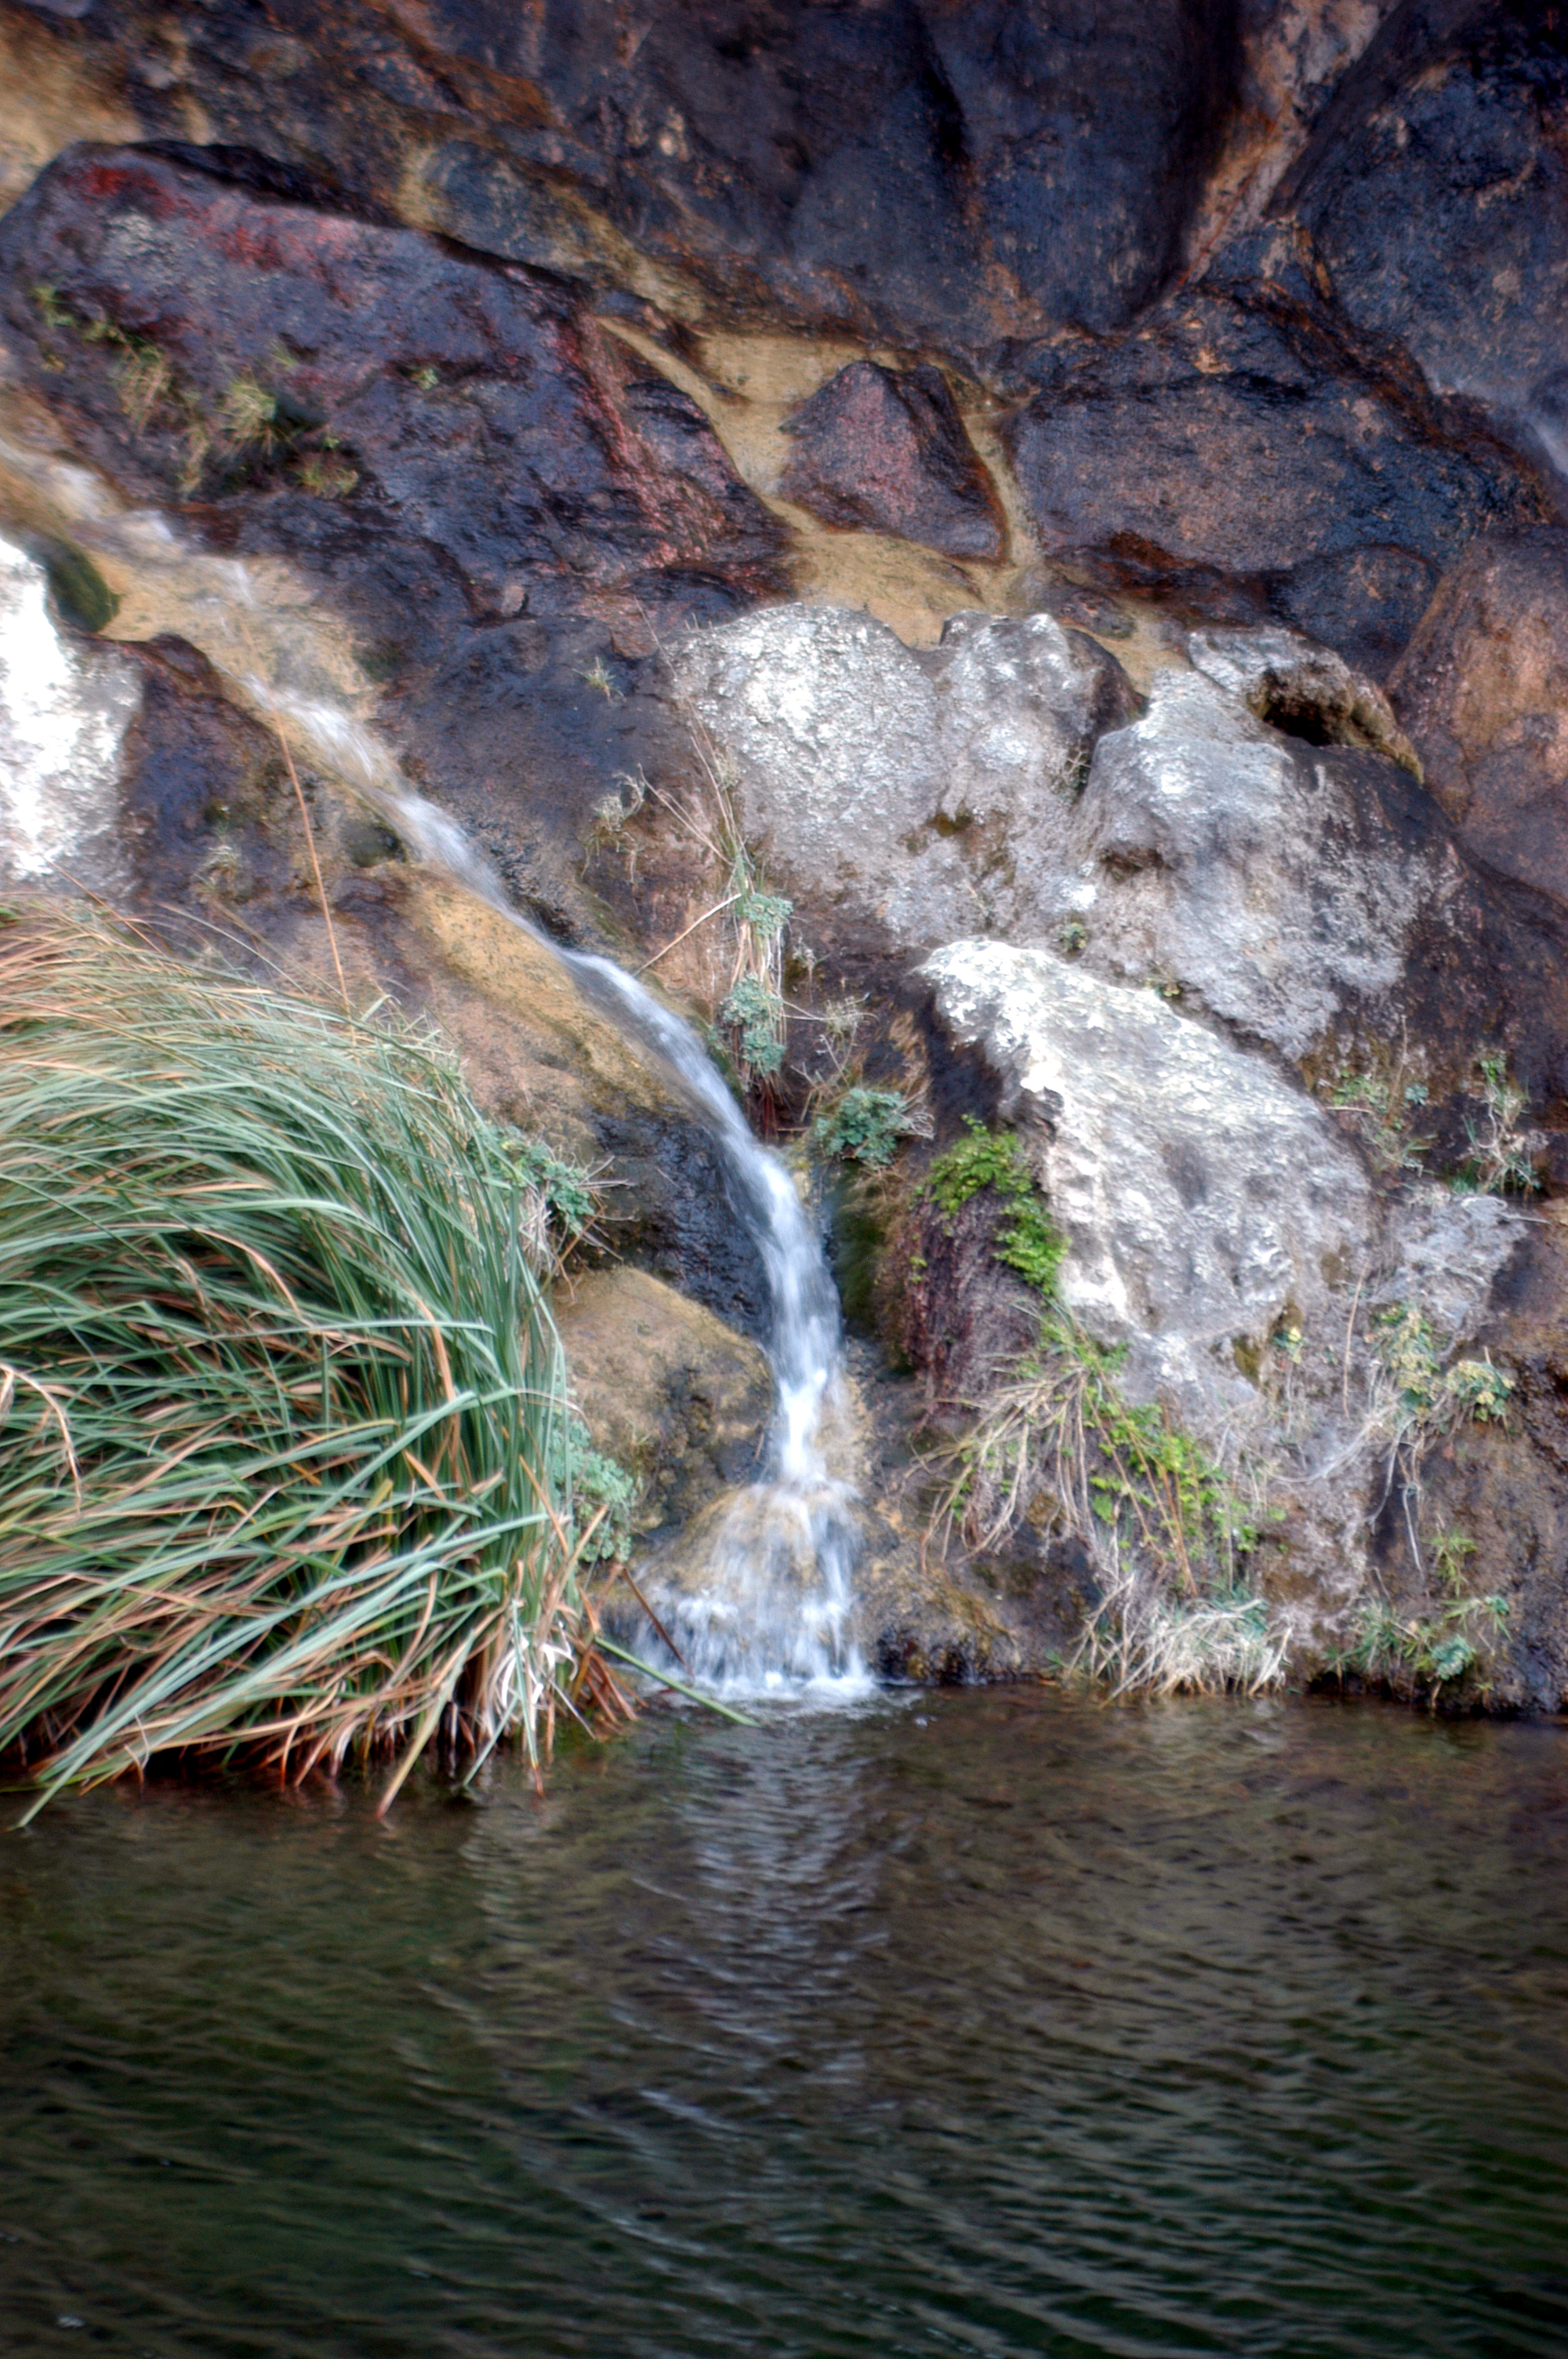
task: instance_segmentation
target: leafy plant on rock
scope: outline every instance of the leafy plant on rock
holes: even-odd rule
[[[962,1206],[984,1190],[989,1190],[1006,1204],[1008,1217],[992,1244],[992,1256],[1047,1299],[1054,1297],[1065,1242],[1053,1223],[1022,1144],[1010,1133],[991,1132],[971,1115],[965,1122],[966,1135],[934,1160],[920,1191],[950,1221]]]
[[[857,1087],[847,1090],[829,1112],[818,1117],[813,1126],[813,1139],[818,1152],[825,1157],[854,1164],[873,1171],[885,1169],[892,1161],[902,1139],[912,1133],[914,1125],[909,1102],[901,1091]]]

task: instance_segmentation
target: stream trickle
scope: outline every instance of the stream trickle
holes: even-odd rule
[[[758,1142],[693,1027],[613,961],[552,943],[511,906],[498,879],[451,818],[406,785],[387,780],[384,754],[358,724],[345,723],[329,740],[340,773],[356,785],[418,858],[447,872],[547,947],[634,1047],[666,1075],[708,1128],[723,1159],[736,1211],[757,1245],[772,1299],[767,1347],[778,1392],[767,1473],[725,1501],[692,1539],[680,1584],[661,1593],[662,1618],[678,1625],[681,1661],[705,1682],[739,1692],[801,1685],[845,1695],[864,1690],[870,1680],[848,1625],[859,1518],[851,1487],[830,1473],[823,1447],[825,1428],[844,1410],[838,1299],[821,1247],[784,1164]],[[318,716],[296,712],[297,723],[322,738]]]
[[[261,569],[188,549],[161,516],[124,508],[86,471],[0,432],[0,477],[20,478],[98,559],[134,578],[139,625],[177,629],[195,642],[246,704],[287,734],[307,756],[376,811],[418,860],[445,873],[548,949],[639,1054],[661,1071],[711,1135],[721,1158],[735,1211],[755,1242],[771,1294],[767,1346],[778,1396],[765,1474],[717,1506],[683,1552],[678,1578],[660,1582],[660,1617],[676,1636],[683,1664],[705,1682],[741,1690],[801,1688],[841,1697],[870,1684],[848,1624],[859,1516],[851,1487],[830,1473],[823,1441],[844,1406],[838,1302],[822,1249],[784,1163],[757,1141],[693,1027],[610,959],[565,949],[528,923],[455,820],[412,788],[375,731],[328,620],[310,612],[308,593],[276,567]],[[65,865],[76,813],[58,813]]]

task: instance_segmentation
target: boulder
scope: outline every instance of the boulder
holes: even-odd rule
[[[1491,869],[1568,899],[1568,532],[1548,528],[1514,536],[1489,536],[1475,543],[1445,577],[1390,682],[1390,693],[1422,758],[1428,785],[1454,825],[1460,841]]]
[[[0,875],[31,881],[63,873],[82,886],[109,890],[124,882],[127,872],[123,797],[126,737],[140,710],[141,680],[135,663],[116,650],[93,645],[60,625],[51,609],[47,567],[14,542],[0,538]]]
[[[1263,1064],[1178,1014],[1153,994],[1108,984],[1058,958],[995,942],[970,940],[947,945],[920,971],[934,989],[936,1018],[954,1043],[976,1049],[1000,1085],[1000,1114],[1018,1126],[1067,1247],[1059,1280],[1062,1301],[1097,1340],[1129,1347],[1128,1381],[1138,1397],[1169,1397],[1194,1429],[1212,1438],[1249,1402],[1237,1354],[1260,1353],[1290,1308],[1297,1324],[1324,1317],[1333,1285],[1367,1257],[1375,1228],[1371,1195],[1358,1158],[1322,1109]]]
[[[1568,167],[1560,129],[1568,97],[1568,48],[1557,12],[1520,0],[1454,0],[1395,11],[1342,83],[1276,201],[1309,226],[1345,310],[1360,327],[1402,342],[1433,387],[1478,398],[1500,416],[1531,423],[1561,463],[1568,459]]]
[[[733,767],[742,831],[764,852],[772,874],[812,908],[897,950],[928,948],[957,929],[985,925],[1033,933],[1055,912],[1054,886],[1072,845],[1072,807],[1098,732],[1130,715],[1132,690],[1113,657],[1044,614],[1018,618],[964,613],[946,623],[938,648],[919,655],[867,615],[789,604],[688,636],[673,653],[674,678],[710,739]]]
[[[1082,864],[1057,894],[1074,897],[1094,965],[1108,973],[1181,993],[1299,1061],[1347,1017],[1385,1023],[1400,993],[1416,915],[1444,886],[1444,842],[1400,826],[1386,800],[1390,766],[1365,756],[1309,750],[1269,727],[1203,673],[1169,669],[1156,674],[1145,717],[1099,739],[1076,822]]]
[[[684,1524],[721,1493],[754,1478],[762,1462],[773,1408],[773,1386],[766,1357],[756,1343],[646,1271],[622,1266],[583,1274],[556,1295],[554,1308],[577,1401],[596,1447],[635,1474],[641,1489],[633,1521],[639,1532],[652,1538],[663,1527]]]
[[[863,614],[793,604],[773,607],[731,625],[691,635],[675,650],[673,669],[679,691],[733,771],[736,809],[743,832],[785,890],[872,922],[896,946],[939,937],[980,917],[979,903],[955,843],[930,836],[946,781],[938,741],[936,692],[924,667],[890,629]]]
[[[1000,561],[1006,550],[1005,527],[994,488],[969,440],[944,375],[932,365],[898,372],[861,360],[841,370],[784,421],[793,447],[778,494],[836,527],[868,529],[915,540],[954,558]]]
[[[1025,507],[1047,555],[1094,560],[1105,581],[1162,592],[1203,622],[1240,623],[1274,614],[1379,677],[1403,649],[1442,571],[1482,527],[1544,520],[1552,497],[1528,467],[1502,449],[1474,412],[1433,399],[1398,353],[1370,346],[1351,333],[1284,235],[1237,255],[1232,274],[1169,299],[1133,334],[1071,366],[1051,353],[1048,384],[1012,420],[1010,445]]]
[[[1347,665],[1342,657],[1297,633],[1279,628],[1244,629],[1218,627],[1189,633],[1185,651],[1194,668],[1241,700],[1258,718],[1297,738],[1321,745],[1336,744],[1385,753],[1422,780],[1421,762],[1397,722],[1388,698],[1377,685]]]

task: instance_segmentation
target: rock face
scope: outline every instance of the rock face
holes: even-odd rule
[[[772,1408],[773,1385],[765,1356],[755,1343],[645,1271],[625,1266],[586,1274],[554,1306],[576,1396],[596,1446],[636,1475],[643,1488],[633,1519],[638,1531],[654,1537],[664,1527],[683,1524],[723,1491],[754,1477]]]
[[[955,1041],[978,1048],[1000,1085],[999,1114],[1020,1127],[1068,1248],[1059,1284],[1063,1301],[1093,1336],[1130,1347],[1129,1381],[1141,1397],[1170,1397],[1197,1430],[1212,1431],[1249,1397],[1236,1352],[1260,1353],[1291,1307],[1297,1323],[1323,1316],[1331,1285],[1366,1258],[1373,1225],[1369,1191],[1357,1157],[1320,1107],[1262,1065],[1173,1010],[1154,995],[1107,984],[1049,954],[982,940],[950,944],[921,969],[934,988],[938,1019]]]
[[[327,584],[386,684],[411,762],[438,765],[444,793],[548,908],[574,907],[579,835],[617,761],[630,718],[606,661],[619,629],[645,648],[651,631],[734,610],[776,582],[777,527],[737,478],[696,405],[596,325],[579,292],[525,268],[481,261],[418,234],[318,210],[214,171],[204,151],[77,150],[49,169],[0,225],[6,334],[82,448],[134,496],[195,503],[208,532],[246,550],[285,553]]]
[[[1478,530],[1497,524],[1539,522],[1551,512],[1548,493],[1494,439],[1476,414],[1435,400],[1397,348],[1370,346],[1346,328],[1290,241],[1281,234],[1152,314],[1136,336],[1054,375],[1012,426],[1011,452],[1028,512],[1046,550],[1093,560],[1104,579],[1180,593],[1210,619],[1244,621],[1272,613],[1377,674],[1388,669],[1416,625],[1440,573]]]
[[[1044,7],[997,0],[956,9],[942,0],[874,0],[850,12],[708,0],[622,21],[590,0],[555,0],[522,14],[493,0],[425,7],[415,20],[361,4],[324,14],[308,0],[274,0],[265,27],[238,7],[167,9],[71,1],[98,58],[112,57],[147,138],[185,138],[199,107],[214,140],[259,151],[354,209],[418,210],[426,223],[472,247],[547,267],[608,277],[630,243],[712,299],[797,325],[965,348],[1070,323],[1101,333],[1130,319],[1175,266],[1236,76],[1231,19],[1208,0]]]
[[[1119,667],[1094,642],[1050,619],[955,615],[936,649],[919,656],[867,616],[781,605],[685,640],[674,652],[675,677],[719,752],[733,765],[741,823],[821,937],[918,953],[959,932],[991,931],[1018,945],[1073,949],[1105,980],[1158,986],[1297,1061],[1365,1063],[1369,1043],[1408,1034],[1434,1096],[1468,1087],[1476,1058],[1507,1049],[1538,1096],[1568,1087],[1568,937],[1540,891],[1509,888],[1467,862],[1441,810],[1411,774],[1416,758],[1379,690],[1331,652],[1274,627],[1193,633],[1194,669],[1158,669],[1141,718]]]
[[[1568,96],[1568,51],[1555,14],[1520,0],[1472,0],[1466,5],[1398,10],[1343,82],[1281,196],[1311,228],[1346,312],[1361,326],[1402,341],[1434,387],[1476,396],[1503,413],[1529,417],[1562,461],[1568,372],[1563,302],[1568,285],[1568,174],[1559,128]]]
[[[1452,821],[1462,842],[1490,867],[1568,900],[1568,536],[1559,529],[1478,540],[1446,577],[1390,682],[1390,693],[1421,752],[1429,786]]]
[[[867,528],[919,541],[953,557],[999,560],[1005,551],[1005,530],[996,495],[968,438],[941,371],[928,365],[898,373],[868,362],[856,362],[838,373],[784,421],[795,448],[779,486],[781,496],[806,507],[833,526]]]
[[[1385,753],[1422,780],[1422,766],[1383,692],[1334,652],[1295,633],[1281,629],[1234,630],[1221,627],[1190,633],[1185,650],[1194,667],[1246,704],[1257,718],[1310,743],[1344,745]]]
[[[1201,673],[1158,673],[1145,718],[1099,740],[1079,816],[1080,905],[1095,960],[1118,974],[1181,989],[1237,1027],[1301,1060],[1349,1012],[1386,1014],[1403,978],[1407,948],[1418,911],[1444,884],[1443,844],[1401,835],[1379,794],[1384,765],[1364,766],[1356,756],[1316,756],[1266,727]]]
[[[137,582],[128,529],[101,612],[49,605],[37,567],[78,460],[185,538],[246,607],[263,582],[316,629],[342,742],[373,721],[397,776],[455,815],[515,899],[561,935],[643,961],[718,1023],[734,941],[701,926],[738,873],[735,832],[795,908],[784,973],[797,1029],[766,1108],[787,1125],[825,1080],[829,1013],[859,1026],[853,1075],[918,1109],[887,1189],[903,1196],[876,1285],[905,1284],[909,1390],[962,1398],[1031,1345],[1040,1304],[996,1259],[997,1208],[918,1209],[925,1131],[946,1145],[965,1112],[1016,1123],[1066,1238],[1069,1309],[1215,1451],[1270,1454],[1289,1510],[1257,1573],[1307,1661],[1377,1580],[1402,1612],[1433,1612],[1433,1515],[1471,1532],[1515,1618],[1502,1696],[1552,1702],[1568,1690],[1568,1492],[1558,1192],[1568,1186],[1568,710],[1563,297],[1568,49],[1552,11],[1515,0],[1039,0],[689,1],[633,15],[571,0],[0,0],[0,58],[19,91],[0,136],[0,516],[27,543],[0,576],[10,659],[0,697],[1,854],[14,875],[52,861],[317,979],[392,990],[459,1042],[485,1104],[609,1169],[629,1273],[594,1277],[580,1305],[604,1432],[669,1473],[667,1516],[712,1515],[762,1413],[756,1361],[659,1284],[755,1326],[766,1290],[705,1137],[568,989],[546,946],[425,872],[343,792],[321,734],[302,776],[337,940],[330,946],[289,781],[242,664]],[[1102,1601],[1093,1550],[1044,1523],[999,1590],[954,1560],[935,1589],[892,1473],[866,1584],[868,1648],[922,1675],[1035,1665]],[[1442,1363],[1489,1349],[1516,1386],[1498,1428],[1451,1418],[1415,1484],[1375,1320],[1409,1311]],[[55,422],[48,466],[12,433],[27,400]],[[1530,1212],[1447,1186],[1522,1188],[1547,1183]],[[293,713],[319,688],[280,663]]]
[[[927,948],[956,930],[979,924],[1033,930],[1054,913],[1057,883],[1072,845],[1071,802],[1098,732],[1131,712],[1131,690],[1115,660],[1088,638],[1042,614],[1021,619],[967,614],[948,622],[938,647],[923,659],[870,618],[830,609],[782,605],[718,630],[692,634],[675,652],[675,678],[712,740],[735,765],[741,820],[785,886],[873,927],[896,950]]]

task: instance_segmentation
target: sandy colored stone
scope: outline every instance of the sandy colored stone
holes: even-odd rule
[[[557,1294],[555,1308],[575,1394],[596,1446],[633,1471],[643,1485],[638,1521],[645,1530],[686,1520],[722,1491],[754,1476],[761,1462],[774,1396],[771,1373],[762,1350],[711,1312],[641,1269],[624,1266],[589,1273]]]

